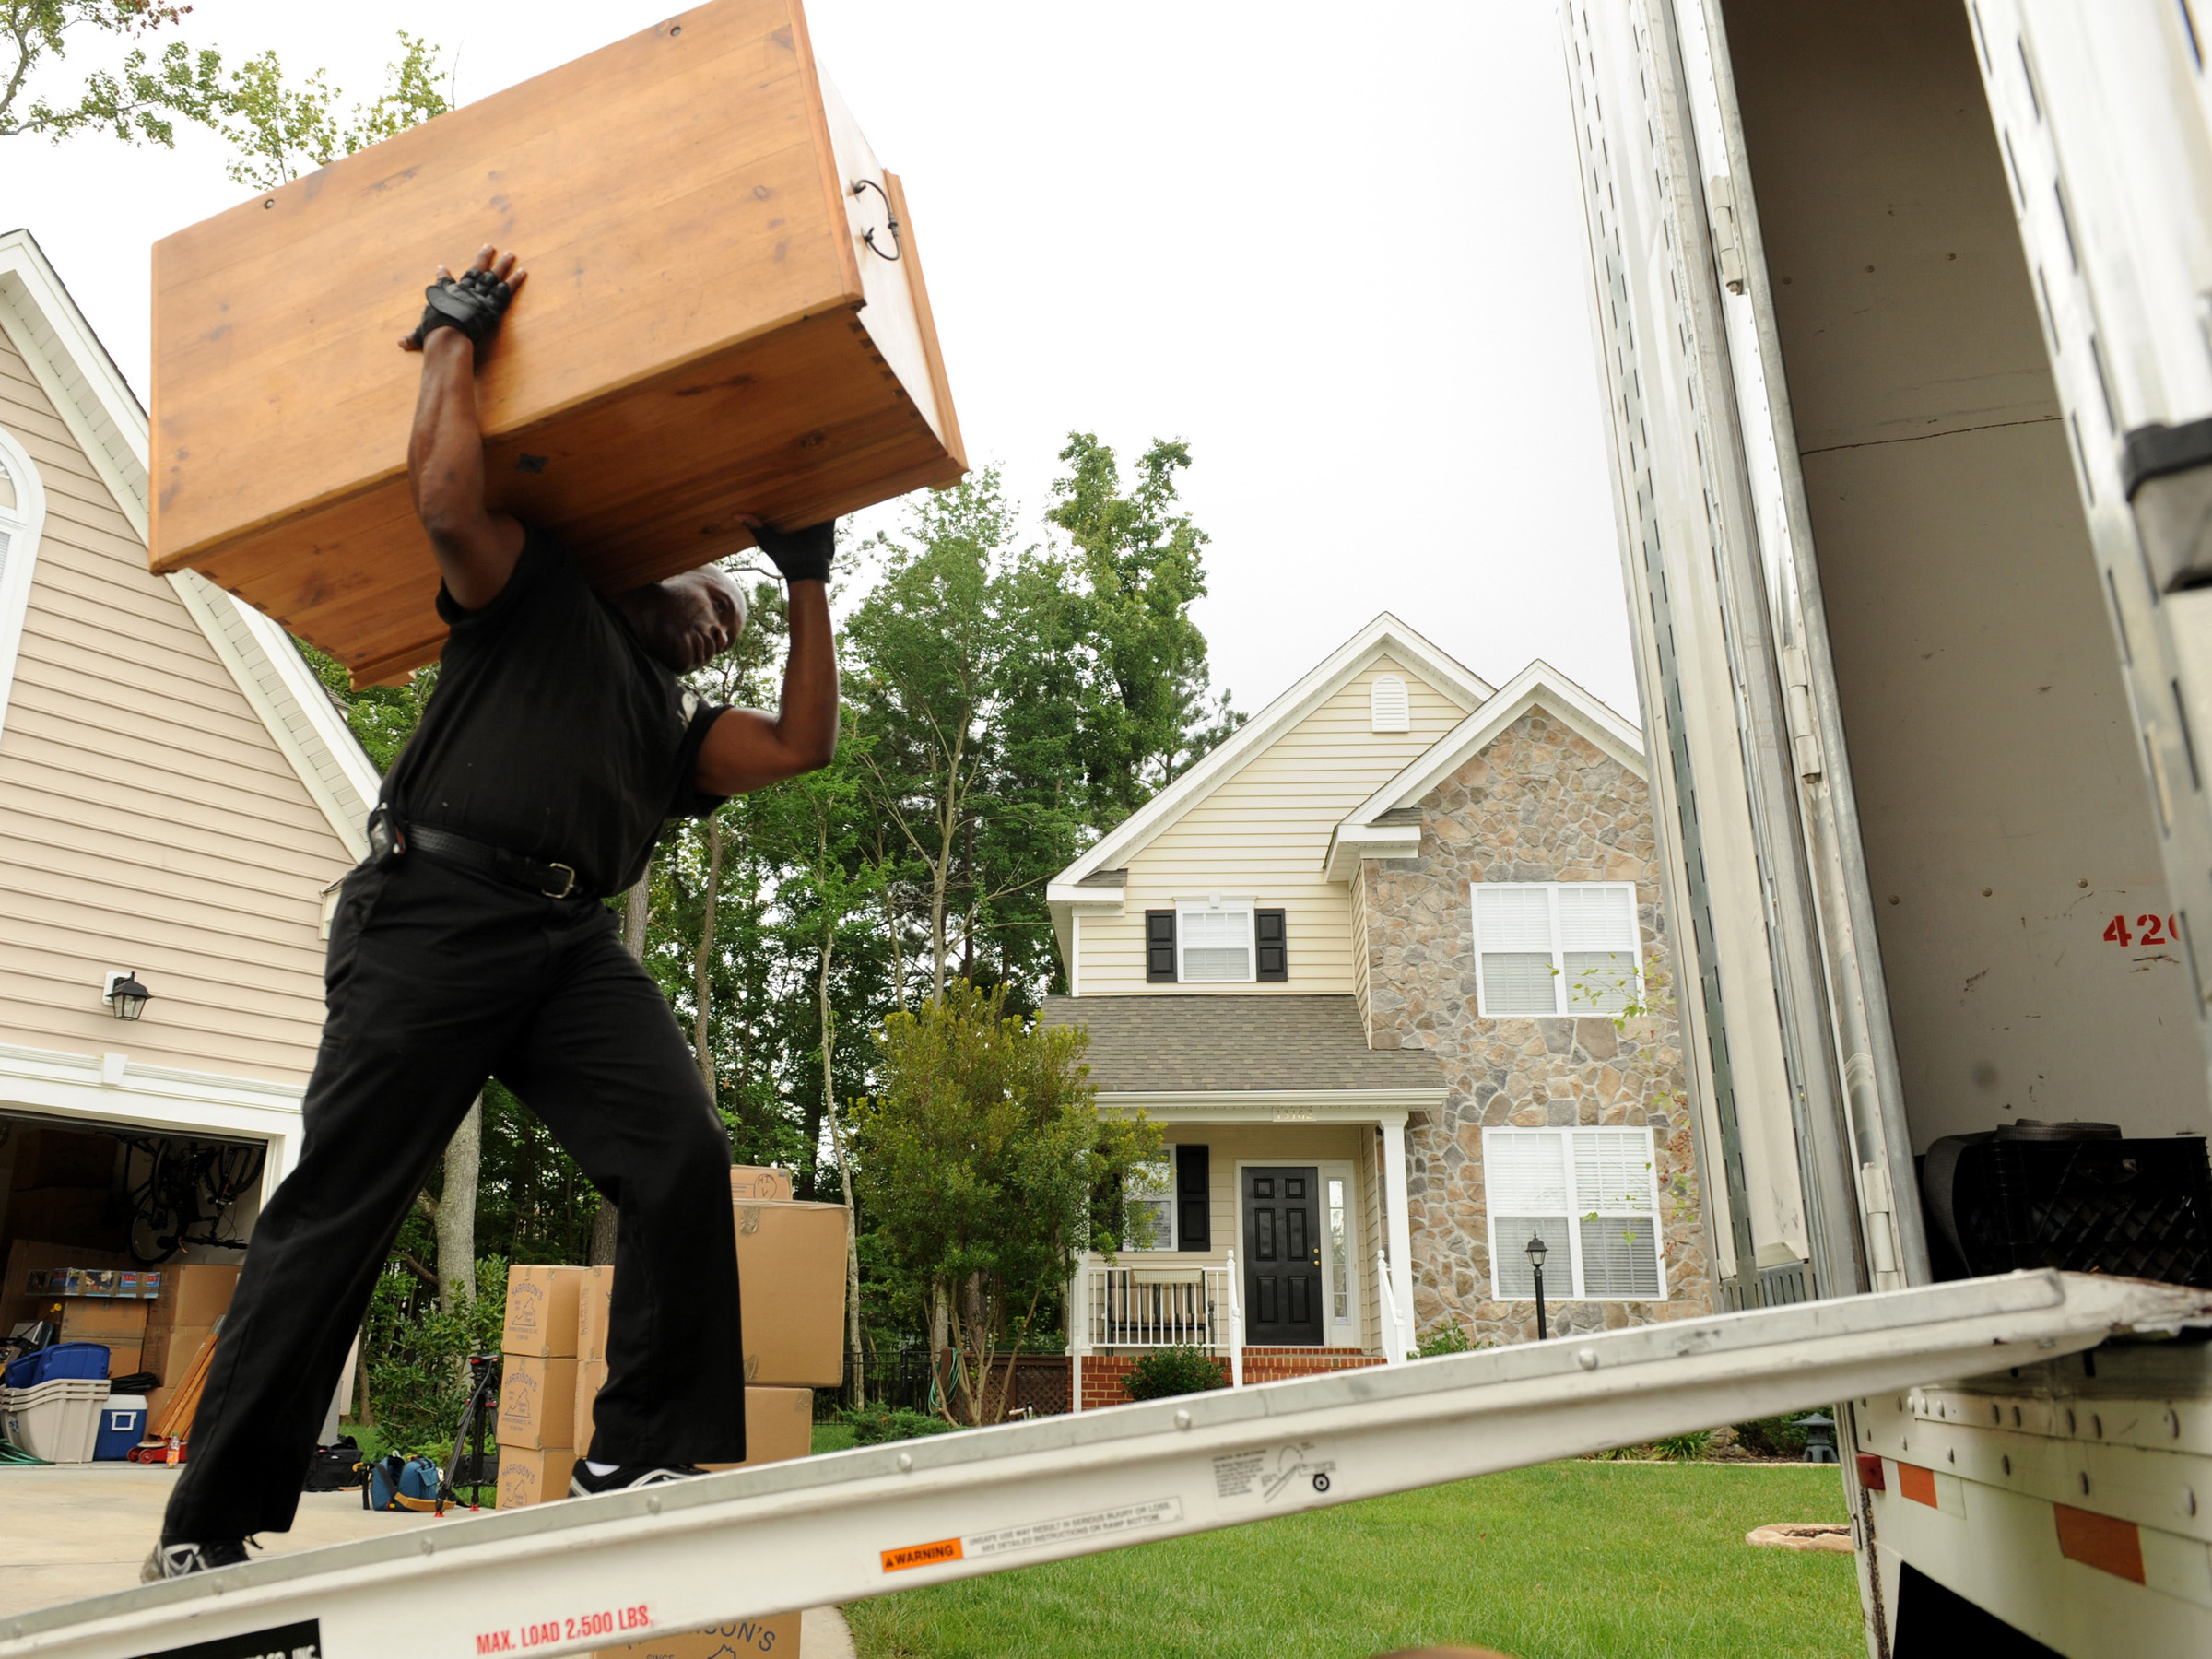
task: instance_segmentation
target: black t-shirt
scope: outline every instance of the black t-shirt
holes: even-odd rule
[[[441,587],[436,606],[450,629],[436,688],[416,731],[384,782],[382,796],[403,821],[437,827],[536,859],[573,866],[581,891],[606,894],[626,889],[642,875],[662,826],[668,818],[703,816],[723,803],[696,790],[692,778],[699,750],[721,708],[704,701],[644,649],[620,613],[592,591],[568,553],[550,536],[531,529],[507,584],[487,606],[465,611]]]

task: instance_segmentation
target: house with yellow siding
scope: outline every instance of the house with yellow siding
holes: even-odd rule
[[[299,1153],[300,1100],[320,1037],[327,894],[366,849],[361,829],[379,780],[337,711],[280,627],[194,574],[150,575],[148,419],[29,233],[0,235],[0,1246],[27,1238],[91,1250],[124,1246],[131,1186],[144,1182],[152,1150],[232,1147],[259,1152],[261,1168],[222,1224],[239,1237]],[[150,994],[132,1019],[109,989],[125,976]]]
[[[1150,1237],[1083,1265],[1067,1302],[1080,1405],[1112,1404],[1130,1366],[1147,1347],[1197,1346],[1247,1381],[1392,1361],[1446,1326],[1483,1343],[1533,1336],[1538,1271],[1553,1333],[1663,1319],[1711,1309],[1697,1125],[1668,988],[1673,982],[1641,739],[1637,728],[1545,664],[1495,688],[1386,613],[1052,881],[1047,893],[1070,992],[1046,1000],[1043,1023],[1084,1027],[1101,1112],[1142,1112],[1162,1125],[1168,1150],[1135,1193]]]

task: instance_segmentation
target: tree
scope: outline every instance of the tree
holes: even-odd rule
[[[174,148],[174,117],[213,125],[229,109],[218,53],[171,41],[154,60],[144,46],[134,46],[124,59],[120,76],[103,69],[91,72],[75,96],[57,103],[34,96],[26,108],[21,102],[42,63],[64,57],[73,36],[106,35],[135,41],[179,23],[193,7],[150,0],[0,0],[0,138],[41,134],[57,141],[84,130],[104,127],[126,143],[153,143]]]
[[[1005,1013],[1006,987],[986,991],[955,981],[937,1000],[890,1015],[879,1036],[880,1091],[858,1103],[854,1117],[858,1185],[898,1293],[925,1325],[939,1310],[949,1324],[956,1370],[955,1399],[971,1424],[994,1416],[992,1365],[1003,1342],[1008,1360],[994,1394],[1003,1403],[1014,1359],[1043,1305],[1065,1288],[1083,1253],[1096,1246],[1111,1253],[1132,1231],[1120,1194],[1134,1169],[1159,1152],[1160,1132],[1142,1116],[1100,1120],[1084,1058],[1088,1034],[1079,1029],[1046,1028]]]
[[[848,1215],[848,1344],[853,1409],[865,1408],[866,1397],[862,1322],[859,1214],[855,1202],[851,1142],[839,1105],[837,1072],[840,1001],[837,969],[842,958],[871,954],[873,914],[887,880],[883,865],[866,856],[863,837],[863,792],[859,766],[867,742],[853,730],[853,712],[846,708],[838,753],[830,766],[763,794],[758,813],[767,848],[785,869],[777,901],[784,918],[782,931],[794,954],[811,953],[815,1013],[818,1030],[819,1112],[808,1111],[807,1146],[818,1148],[826,1123]]]
[[[983,469],[952,488],[918,500],[910,515],[915,546],[888,543],[885,574],[848,623],[847,637],[858,659],[850,684],[867,739],[870,804],[883,814],[903,841],[902,855],[918,866],[924,893],[931,1001],[942,998],[950,971],[951,924],[964,858],[992,763],[992,723],[1003,703],[1001,667],[1010,637],[1003,587],[994,578],[1011,539],[1012,517],[994,469]]]
[[[1053,485],[1048,521],[1070,534],[1082,571],[1082,630],[1096,654],[1097,687],[1087,702],[1082,748],[1094,818],[1100,830],[1117,824],[1241,725],[1226,693],[1208,699],[1207,641],[1189,615],[1189,606],[1206,593],[1202,550],[1208,538],[1178,506],[1176,475],[1192,465],[1187,443],[1156,439],[1138,463],[1135,488],[1124,494],[1115,453],[1088,433],[1072,433],[1059,458],[1070,470]]]
[[[376,100],[339,114],[342,89],[328,85],[326,70],[318,69],[298,87],[287,87],[276,52],[265,52],[231,74],[221,128],[237,153],[226,168],[232,180],[262,190],[271,189],[448,112],[453,105],[452,77],[440,84],[437,46],[400,30],[401,57],[387,69],[384,89]]]
[[[1112,452],[1080,433],[1071,435],[1050,519],[1075,545],[1021,544],[996,472],[983,469],[953,488],[915,500],[902,535],[879,539],[883,577],[851,617],[849,691],[869,748],[868,806],[886,830],[897,862],[885,895],[900,967],[910,944],[921,957],[933,999],[952,976],[1009,986],[1032,1005],[1059,973],[1043,888],[1099,830],[1113,826],[1240,724],[1226,697],[1208,698],[1205,640],[1188,609],[1205,593],[1201,531],[1175,509],[1175,475],[1190,463],[1185,445],[1158,442],[1146,453],[1135,489],[1124,495]]]

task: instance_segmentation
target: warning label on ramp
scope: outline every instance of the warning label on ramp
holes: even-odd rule
[[[882,1569],[886,1573],[924,1566],[963,1559],[962,1539],[951,1538],[881,1551]]]
[[[1182,1520],[1182,1507],[1180,1499],[1170,1497],[971,1535],[961,1540],[970,1557],[978,1558],[1039,1548],[1143,1529]]]
[[[919,1567],[1051,1547],[1177,1523],[1184,1516],[1181,1499],[1169,1497],[951,1538],[881,1551],[882,1570],[888,1573]]]
[[[1216,1455],[1212,1462],[1216,1498],[1223,1510],[1297,1508],[1326,1496],[1334,1487],[1337,1465],[1324,1441],[1308,1440],[1243,1450]]]

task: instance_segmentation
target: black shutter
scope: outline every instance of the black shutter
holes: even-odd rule
[[[1183,1251],[1210,1251],[1209,1147],[1187,1144],[1176,1146],[1177,1248]]]
[[[1172,909],[1145,912],[1147,959],[1147,979],[1148,982],[1175,982],[1178,979],[1176,957],[1176,913]]]
[[[1261,982],[1287,982],[1287,912],[1281,908],[1254,911],[1254,937],[1256,952],[1256,979]]]

